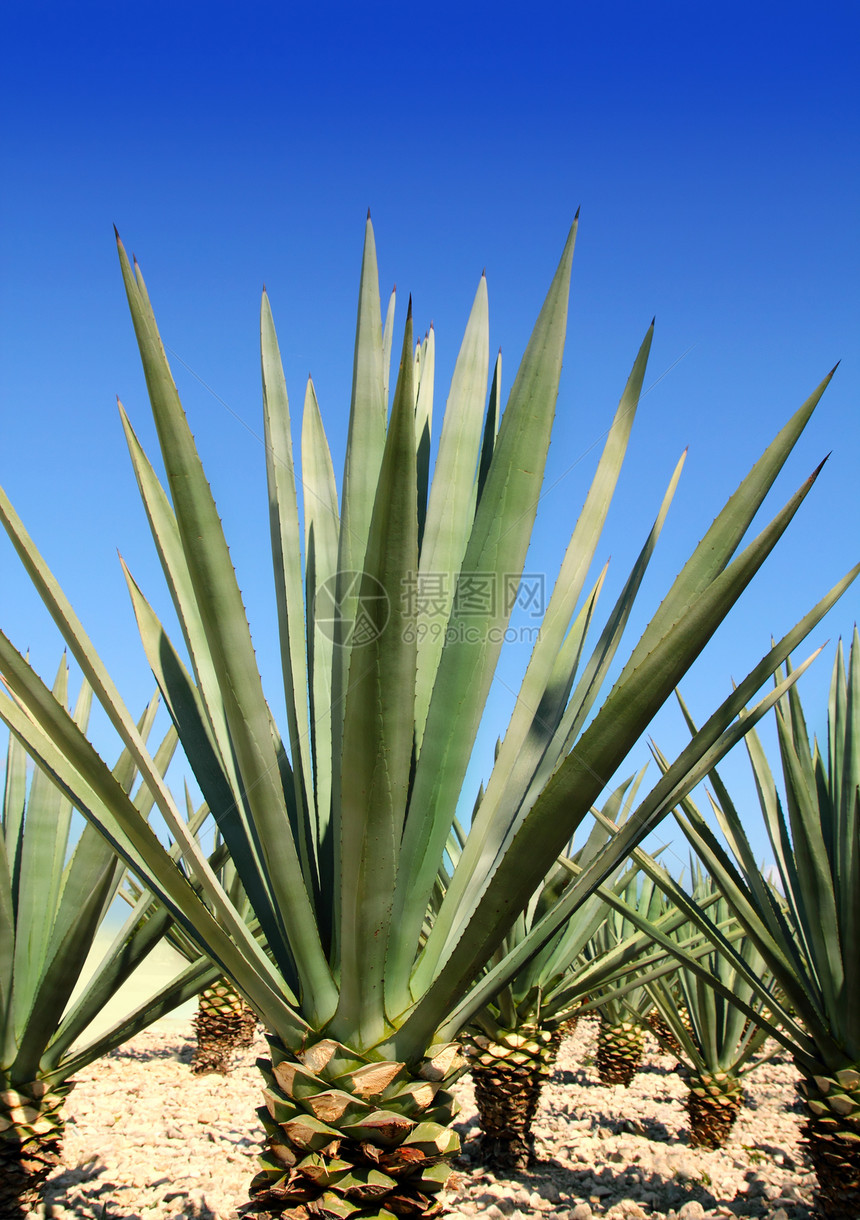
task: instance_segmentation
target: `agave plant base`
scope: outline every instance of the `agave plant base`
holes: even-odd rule
[[[501,1033],[494,1040],[482,1034],[472,1034],[467,1047],[481,1129],[481,1156],[485,1165],[498,1170],[524,1170],[534,1163],[534,1138],[532,1127],[542,1087],[551,1072],[563,1035],[562,1029],[549,1030],[531,1026]]]
[[[685,1104],[689,1118],[691,1146],[716,1149],[723,1146],[739,1113],[743,1100],[743,1089],[737,1078],[728,1073],[691,1073],[689,1075],[689,1092]]]
[[[448,1089],[466,1067],[456,1043],[433,1048],[433,1054],[412,1071],[400,1062],[372,1059],[330,1039],[319,1040],[294,1056],[277,1038],[269,1037],[272,1060],[257,1060],[266,1082],[261,1116],[268,1137],[260,1171],[251,1184],[247,1214],[263,1218],[288,1216],[292,1220],[324,1216],[361,1219],[384,1216],[432,1216],[441,1210],[441,1192],[450,1173],[450,1160],[459,1150],[459,1138],[451,1126],[458,1105]]]
[[[832,1077],[817,1076],[800,1080],[798,1088],[804,1102],[808,1117],[804,1133],[810,1158],[818,1179],[817,1214],[826,1220],[855,1220],[860,1214],[860,1068],[852,1067],[835,1073]]]
[[[602,1020],[599,1025],[596,1064],[598,1074],[602,1084],[620,1084],[628,1086],[639,1067],[644,1050],[644,1031],[638,1024],[626,1021],[617,1026]]]
[[[682,1053],[681,1046],[664,1017],[656,1010],[652,1010],[647,1019],[648,1025],[662,1052],[680,1058]]]
[[[234,989],[223,981],[201,992],[197,1013],[193,1021],[197,1042],[191,1063],[192,1073],[201,1075],[212,1072],[227,1074],[231,1070],[233,1053],[237,1048],[246,1048],[253,1044],[257,1022],[256,1016]]]
[[[51,1091],[39,1080],[28,1085],[5,1089],[0,1095],[0,1217],[16,1220],[37,1205],[46,1179],[60,1163],[63,1134],[62,1106],[74,1083],[67,1082]]]

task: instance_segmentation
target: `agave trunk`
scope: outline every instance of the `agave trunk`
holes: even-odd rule
[[[534,1162],[534,1138],[532,1127],[542,1087],[551,1072],[564,1034],[561,1028],[550,1030],[533,1024],[502,1032],[495,1040],[477,1032],[471,1036],[467,1045],[482,1135],[481,1140],[482,1159],[486,1165],[499,1170],[524,1170]]]
[[[678,1057],[682,1055],[682,1049],[668,1023],[659,1011],[655,1009],[648,1014],[647,1023],[660,1048],[664,1053]]]
[[[689,1091],[686,1103],[690,1126],[690,1144],[697,1147],[718,1148],[724,1144],[737,1117],[743,1101],[743,1089],[737,1078],[729,1072],[704,1072],[689,1072]]]
[[[38,1203],[45,1180],[60,1162],[64,1123],[62,1106],[73,1085],[72,1081],[50,1090],[39,1080],[15,1089],[8,1088],[0,1094],[0,1217],[10,1220],[23,1216]]]
[[[599,1024],[596,1064],[599,1077],[602,1083],[629,1085],[640,1065],[644,1049],[644,1031],[639,1024],[627,1020],[615,1025],[602,1019]]]
[[[568,1037],[572,1037],[576,1030],[579,1020],[579,1013],[574,1013],[565,1020],[559,1027],[559,1031],[563,1040]]]
[[[819,1190],[817,1201],[818,1214],[828,1220],[855,1220],[860,1214],[860,1068],[855,1067],[836,1072],[832,1077],[821,1076],[807,1077],[799,1082],[798,1089],[804,1101],[807,1117],[805,1136],[810,1157],[818,1178]]]
[[[191,1065],[192,1072],[199,1074],[214,1072],[226,1074],[231,1070],[233,1053],[237,1048],[251,1046],[256,1028],[256,1015],[228,982],[223,979],[201,993],[197,1013],[193,1021],[197,1042]]]
[[[441,1210],[441,1191],[450,1172],[449,1159],[459,1151],[459,1137],[449,1128],[458,1107],[449,1089],[466,1065],[455,1043],[440,1047],[413,1072],[400,1062],[374,1060],[330,1039],[320,1039],[295,1056],[274,1037],[268,1037],[272,1059],[257,1061],[266,1080],[265,1107],[259,1111],[268,1135],[261,1171],[252,1182],[250,1214],[267,1219],[286,1215],[295,1220],[323,1215],[346,1218],[358,1213],[365,1220],[379,1216],[432,1216]]]

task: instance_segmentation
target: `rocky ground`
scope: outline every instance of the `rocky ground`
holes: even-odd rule
[[[687,1146],[683,1083],[673,1070],[675,1059],[657,1053],[655,1043],[630,1087],[599,1085],[593,1063],[595,1032],[593,1022],[582,1021],[574,1036],[563,1045],[552,1081],[545,1087],[536,1127],[539,1167],[526,1174],[501,1179],[481,1169],[476,1153],[476,1112],[468,1077],[459,1086],[462,1108],[458,1124],[464,1147],[455,1185],[445,1196],[450,1220],[481,1215],[490,1220],[545,1214],[548,1220],[644,1220],[714,1220],[718,1217],[753,1217],[759,1220],[812,1220],[812,1177],[802,1150],[792,1066],[780,1058],[757,1067],[748,1079],[747,1103],[725,1148],[714,1152]],[[70,1100],[64,1167],[51,1178],[44,1205],[30,1215],[80,1220],[235,1220],[253,1174],[262,1130],[254,1115],[259,1101],[259,1077],[253,1061],[266,1050],[264,1041],[241,1055],[231,1076],[193,1077],[188,1069],[192,1048],[190,1026],[144,1034],[82,1074]]]

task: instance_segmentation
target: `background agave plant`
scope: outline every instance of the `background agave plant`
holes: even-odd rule
[[[257,1027],[256,1015],[228,979],[222,977],[200,993],[197,1012],[193,1020],[196,1042],[191,1064],[192,1072],[199,1075],[211,1072],[226,1074],[231,1070],[234,1052],[238,1049],[250,1047],[255,1039]]]
[[[137,765],[178,846],[179,868],[115,783],[88,742],[5,637],[0,637],[0,668],[14,698],[0,700],[0,713],[249,1000],[268,1028],[272,1062],[264,1066],[267,1150],[252,1188],[258,1213],[369,1215],[434,1211],[456,1141],[449,1084],[463,1067],[455,1037],[785,688],[766,695],[742,724],[736,715],[857,574],[852,571],[745,678],[597,856],[515,948],[490,967],[494,952],[618,767],[778,540],[811,485],[811,479],[743,551],[739,543],[827,383],[798,410],[729,500],[676,579],[605,698],[597,703],[678,477],[678,469],[630,578],[588,655],[584,646],[601,585],[585,586],[629,437],[650,346],[650,329],[635,363],[548,604],[512,717],[443,898],[432,901],[511,610],[510,598],[468,598],[476,580],[491,591],[518,586],[536,511],[558,389],[575,225],[502,413],[499,367],[489,392],[486,284],[481,280],[452,381],[432,482],[429,472],[431,341],[415,355],[409,309],[390,416],[387,391],[393,303],[383,328],[372,229],[368,220],[360,287],[351,415],[340,501],[313,387],[307,387],[302,432],[303,522],[298,514],[289,407],[268,297],[260,321],[271,537],[287,719],[284,741],[265,700],[242,603],[218,514],[175,388],[140,271],[119,254],[169,485],[164,490],[122,412],[135,472],[183,633],[191,670],[129,574],[129,586],[144,645],[184,748],[260,926],[261,942],[236,908],[178,811],[97,652],[5,496],[0,493],[0,514],[23,561]],[[438,596],[431,607],[404,593],[430,579]]]
[[[192,1073],[199,1075],[215,1072],[226,1075],[231,1071],[235,1050],[252,1046],[256,1035],[257,1018],[230,980],[222,976],[213,979],[199,994],[197,1010],[192,1020],[196,1041],[191,1061]],[[230,860],[226,858],[218,871],[219,880],[234,904],[254,923],[254,919]],[[196,962],[200,956],[198,946],[178,924],[172,923],[165,935],[166,943],[189,962]],[[146,892],[127,875],[119,894],[134,908]],[[204,805],[192,812],[190,799],[186,793],[189,823],[202,827],[208,819],[208,808]],[[216,836],[213,860],[224,854],[220,836]]]
[[[573,1021],[579,1002],[600,976],[600,966],[613,975],[624,962],[621,954],[594,964],[598,968],[587,971],[580,960],[583,950],[607,914],[608,907],[598,891],[580,905],[563,926],[474,1017],[463,1038],[473,1081],[481,1131],[481,1155],[484,1163],[500,1169],[525,1169],[535,1157],[532,1127],[542,1087],[551,1070],[563,1036]],[[490,964],[500,963],[559,899],[574,878],[605,846],[609,832],[597,822],[584,846],[573,859],[562,858],[512,926]],[[624,801],[632,786],[629,780],[612,794],[602,810],[609,821],[624,813]]]
[[[760,872],[744,829],[742,816],[715,770],[710,777],[715,792],[710,801],[730,851],[724,848],[689,797],[675,817],[724,894],[734,914],[762,956],[777,985],[774,991],[764,991],[760,976],[710,929],[722,952],[764,1004],[759,1020],[771,1015],[770,1031],[791,1051],[802,1076],[800,1088],[807,1114],[806,1138],[819,1183],[818,1210],[831,1220],[849,1220],[860,1213],[860,960],[857,950],[860,922],[860,646],[855,627],[847,668],[840,641],[834,664],[827,711],[827,743],[824,749],[810,739],[799,694],[793,689],[775,708],[785,794],[783,802],[760,740],[754,732],[746,742],[775,865],[777,886]]]
[[[0,1215],[14,1218],[36,1204],[45,1179],[59,1161],[64,1124],[64,1101],[72,1087],[74,1074],[198,992],[214,974],[212,964],[196,950],[187,967],[148,1001],[98,1033],[93,1028],[106,1004],[163,937],[172,919],[153,905],[151,895],[141,894],[111,947],[72,1000],[88,958],[125,873],[125,865],[93,825],[77,826],[71,805],[46,774],[37,768],[28,787],[25,752],[13,736],[8,747],[0,826],[0,1121]],[[113,780],[124,793],[130,793],[138,771],[126,750],[113,770]],[[152,758],[156,767],[165,770],[175,749],[177,736],[171,728]],[[73,719],[85,728],[92,694],[84,685],[77,700]],[[62,661],[52,692],[63,707],[67,697],[67,664]],[[152,808],[151,794],[143,788],[134,803],[144,819]],[[158,700],[153,701],[138,726],[144,739],[148,736]]]
[[[599,1021],[596,1060],[597,1071],[602,1083],[629,1085],[640,1065],[645,1048],[645,1032],[648,1016],[654,1005],[652,997],[643,985],[601,988],[596,997]],[[625,878],[620,896],[624,904],[613,908],[595,932],[586,948],[586,959],[599,960],[614,949],[634,940],[642,927],[657,926],[667,907],[662,891],[635,868]],[[634,923],[631,911],[639,918]]]
[[[716,950],[698,958],[699,970],[695,972],[681,965],[673,974],[645,985],[672,1037],[676,1053],[682,1062],[688,1090],[686,1105],[690,1126],[690,1142],[695,1146],[720,1147],[726,1140],[743,1103],[743,1076],[761,1061],[760,1053],[770,1032],[769,1023],[763,1025],[748,1015],[750,1010],[760,1014],[771,989],[767,987],[768,970],[757,948],[748,937],[731,937],[734,949],[747,965],[747,977],[742,977],[732,963]],[[708,877],[702,876],[694,888],[692,898],[727,935],[732,918],[728,904]],[[766,985],[754,987],[747,981],[750,973],[758,977]],[[712,986],[703,970],[723,983],[719,991]],[[679,939],[690,932],[690,924],[674,933]],[[730,997],[736,997],[745,1004],[742,1010]]]
[[[623,987],[626,994],[642,991],[627,981],[631,975],[657,979],[676,966],[668,953],[654,944],[649,925],[642,929],[629,927],[624,938],[595,943],[606,920],[617,911],[623,913],[633,885],[628,870],[620,879],[602,886],[576,909],[556,935],[476,1015],[462,1037],[468,1054],[482,1134],[481,1151],[483,1162],[500,1169],[525,1169],[535,1160],[532,1127],[542,1087],[550,1073],[562,1039],[575,1025],[581,1011],[594,1008],[605,988]],[[629,780],[611,795],[584,848],[573,859],[563,858],[510,931],[495,956],[501,962],[560,897],[606,842],[606,821],[624,812],[622,803],[635,791]],[[654,927],[667,934],[687,919],[672,907],[665,907],[655,917]],[[684,947],[694,953],[696,943],[704,943],[698,930]]]

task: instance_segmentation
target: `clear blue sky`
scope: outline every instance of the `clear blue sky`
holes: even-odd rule
[[[640,627],[696,541],[774,432],[838,359],[843,363],[778,487],[781,503],[830,450],[833,455],[788,535],[684,687],[693,711],[702,719],[765,649],[860,557],[860,360],[858,9],[853,5],[642,3],[434,4],[45,3],[8,6],[1,20],[2,184],[0,199],[0,480],[67,590],[133,709],[143,705],[151,689],[116,557],[118,548],[157,605],[165,600],[116,413],[117,393],[152,451],[143,383],[113,246],[113,223],[142,263],[165,341],[178,356],[172,363],[227,529],[270,698],[279,706],[260,426],[258,310],[263,281],[270,292],[296,416],[309,370],[313,374],[339,469],[342,462],[365,209],[372,207],[384,295],[398,283],[401,324],[410,291],[419,332],[435,322],[438,413],[479,276],[487,268],[493,350],[502,345],[507,390],[576,208],[582,205],[567,349],[546,493],[530,565],[554,573],[632,359],[653,314],[658,324],[646,386],[659,381],[644,400],[600,559],[612,553],[615,589],[625,577],[681,449],[690,445],[686,471],[640,604]],[[44,675],[53,675],[61,646],[4,537],[0,542],[0,624]],[[858,586],[815,634],[815,641],[849,635],[860,605]],[[813,713],[822,708],[833,647],[803,687]],[[656,726],[664,744],[682,740],[674,712]],[[494,705],[492,735],[505,727],[504,691]],[[510,658],[510,681],[527,658]]]

